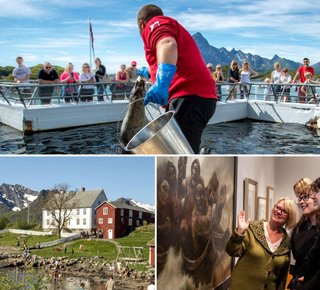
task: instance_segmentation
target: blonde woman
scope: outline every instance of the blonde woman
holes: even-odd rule
[[[241,79],[241,83],[245,83],[244,84],[240,86],[241,94],[241,99],[245,98],[244,97],[244,93],[245,93],[247,98],[249,98],[249,96],[251,85],[247,85],[251,82],[251,77],[255,77],[259,75],[258,73],[250,68],[250,65],[248,61],[246,60],[242,62],[242,68],[240,69]]]
[[[297,209],[296,202],[286,196],[278,200],[271,211],[270,221],[263,220],[250,222],[250,219],[246,221],[244,211],[240,211],[238,218],[238,227],[231,236],[226,246],[226,250],[229,255],[233,257],[240,257],[231,275],[230,286],[230,290],[265,289],[271,289],[284,290],[286,283],[290,262],[290,237],[285,229],[291,229],[296,225]]]
[[[216,67],[216,69],[213,73],[213,74],[216,84],[218,83],[223,83],[224,81],[224,76],[222,70],[222,68],[220,64],[219,63]],[[218,100],[221,101],[221,88],[220,84],[219,86],[216,85],[216,89]]]
[[[228,72],[228,77],[227,82],[230,83],[240,83],[240,75],[238,62],[235,60],[233,60],[230,65],[230,68]],[[237,85],[229,84],[231,85],[227,85],[227,91],[228,95],[227,100],[230,100],[232,95],[234,100],[236,99],[237,89]]]
[[[279,84],[281,75],[282,75],[281,66],[279,62],[276,62],[274,65],[274,69],[275,69],[271,74],[271,83],[274,83]],[[279,93],[280,93],[281,87],[280,85],[274,85],[273,88],[274,92],[276,97],[275,96],[275,101],[277,101]]]
[[[79,83],[79,77],[77,73],[73,71],[74,69],[74,65],[71,63],[69,63],[65,69],[65,70],[60,76],[60,82],[63,83],[70,84],[75,83]],[[78,87],[76,86],[63,86],[62,88],[61,95],[64,96],[68,95],[70,96],[77,95],[78,93]],[[71,98],[65,98],[65,102],[68,103],[70,102]]]
[[[91,71],[90,67],[88,63],[84,63],[82,67],[82,71],[80,75],[80,82],[83,83],[91,83],[95,82],[95,78],[93,73]],[[84,102],[88,101],[89,102],[93,101],[94,88],[93,85],[83,85],[81,91],[81,96],[85,95],[89,97],[81,97],[81,101]]]
[[[312,181],[308,178],[307,177],[303,177],[294,184],[293,189],[296,196],[298,198],[300,197],[300,193],[303,187],[307,186],[311,186],[312,185]]]

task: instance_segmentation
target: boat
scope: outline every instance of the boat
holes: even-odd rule
[[[0,123],[4,124],[24,133],[32,133],[51,130],[92,125],[106,123],[117,122],[123,119],[125,110],[128,105],[128,98],[134,83],[126,83],[127,90],[119,91],[115,82],[105,83],[91,83],[95,88],[99,85],[105,85],[106,89],[103,94],[104,101],[97,101],[98,93],[92,95],[94,101],[88,101],[82,102],[81,97],[81,91],[82,85],[76,84],[79,88],[77,95],[73,97],[73,101],[66,103],[65,98],[60,96],[60,91],[64,84],[46,85],[32,84],[24,84],[25,87],[31,88],[31,92],[29,98],[24,97],[22,84],[11,83],[7,82],[0,82]],[[281,94],[277,101],[265,101],[263,98],[263,92],[259,90],[259,86],[265,83],[250,83],[251,90],[245,98],[236,100],[226,101],[229,95],[225,93],[227,83],[217,84],[222,86],[222,101],[217,102],[216,112],[210,120],[208,124],[216,124],[224,122],[231,122],[246,119],[250,119],[259,121],[281,123],[294,123],[313,127],[318,127],[320,112],[319,100],[312,104],[307,103],[299,103],[297,96],[291,95],[291,102],[282,102]],[[41,105],[41,99],[39,96],[39,87],[54,87],[54,92],[52,96],[48,97],[51,101],[49,105]],[[311,85],[319,89],[319,85]],[[298,83],[291,86],[300,86]]]

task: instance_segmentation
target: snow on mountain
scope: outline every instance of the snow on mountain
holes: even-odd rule
[[[138,206],[143,208],[151,212],[155,212],[155,206],[140,202],[132,200],[133,199],[130,199],[132,203],[136,206]]]
[[[28,206],[31,202],[35,200],[39,194],[39,192],[33,190],[17,184],[16,185],[12,185],[3,183],[0,187],[0,203],[4,204],[5,206],[11,210],[18,211]]]

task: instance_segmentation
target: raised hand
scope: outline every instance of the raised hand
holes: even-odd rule
[[[245,217],[245,211],[240,211],[238,215],[238,228],[237,230],[238,234],[244,234],[244,233],[248,227],[250,222],[250,220],[249,218],[246,222]]]

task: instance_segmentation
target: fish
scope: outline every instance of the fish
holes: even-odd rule
[[[130,94],[129,101],[128,109],[124,118],[121,127],[120,132],[121,154],[130,154],[130,152],[124,149],[132,138],[144,127],[149,123],[149,121],[145,113],[145,108],[143,104],[143,101],[146,95],[145,81],[139,76]]]

